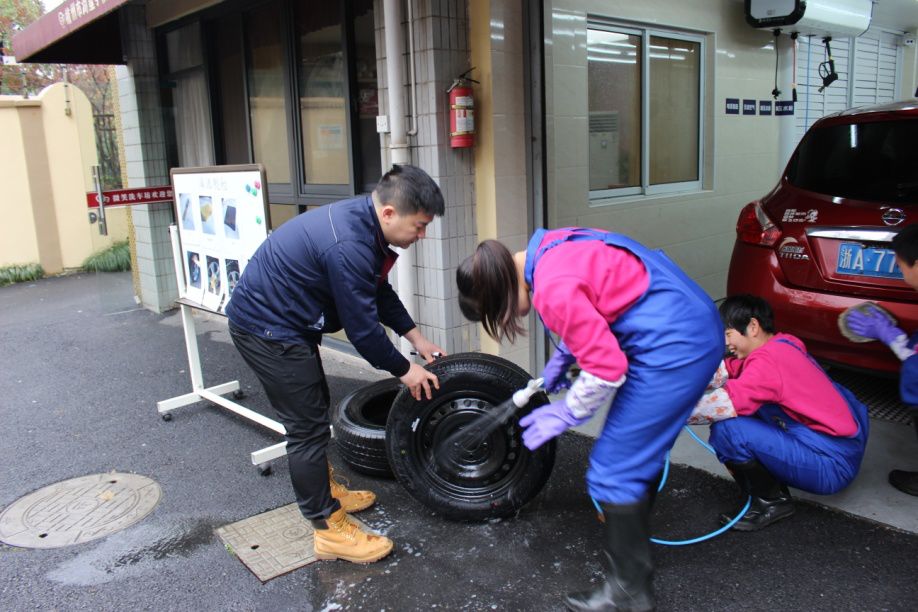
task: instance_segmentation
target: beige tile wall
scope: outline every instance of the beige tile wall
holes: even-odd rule
[[[471,149],[451,149],[448,143],[449,122],[447,89],[455,77],[469,69],[468,13],[466,0],[414,1],[413,25],[417,108],[417,133],[409,138],[412,162],[427,171],[440,187],[446,202],[446,214],[429,225],[426,238],[410,248],[416,249],[415,270],[418,326],[427,337],[450,353],[478,350],[480,344],[477,325],[465,321],[458,309],[455,284],[455,271],[462,258],[474,248],[476,241],[474,205],[475,189]],[[384,7],[380,0],[375,1],[377,67],[380,92],[380,113],[387,112],[390,93],[386,78],[386,52],[384,36]],[[404,96],[406,112],[411,111],[409,48],[405,44],[406,85],[400,95]],[[389,168],[388,154],[384,148],[383,167]],[[397,279],[394,273],[389,281],[397,287]],[[404,13],[407,34],[407,6]],[[408,129],[413,124],[409,116]]]
[[[482,84],[476,88],[476,127],[475,170],[477,233],[480,240],[490,238],[500,240],[512,251],[524,249],[532,228],[532,213],[527,191],[526,96],[524,78],[525,61],[521,1],[471,0],[470,7],[472,46],[472,62],[481,69],[476,77]],[[516,343],[499,345],[479,330],[482,351],[500,355],[528,370],[531,362],[530,337],[519,338]]]

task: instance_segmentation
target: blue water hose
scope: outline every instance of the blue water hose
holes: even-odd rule
[[[714,531],[704,535],[685,540],[664,540],[651,537],[650,541],[657,544],[672,546],[681,546],[699,543],[713,538],[723,533],[733,527],[747,512],[751,504],[752,499],[750,495],[745,504],[738,514],[722,527]],[[700,438],[689,427],[685,425],[684,429],[701,445],[712,454],[716,454],[715,450],[707,443]],[[665,485],[669,472],[670,460],[667,452],[663,473],[657,491],[661,491]],[[603,514],[602,508],[595,498],[590,497],[599,514]]]

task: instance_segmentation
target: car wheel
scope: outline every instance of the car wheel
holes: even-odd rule
[[[387,446],[389,462],[397,479],[414,498],[446,518],[471,521],[511,516],[540,492],[552,471],[555,455],[555,442],[549,442],[533,452],[523,446],[518,419],[534,408],[548,402],[545,393],[535,395],[528,406],[474,441],[454,452],[456,436],[460,432],[477,431],[483,415],[494,415],[511,397],[513,392],[525,386],[530,377],[525,371],[505,359],[480,353],[464,353],[441,358],[426,367],[439,378],[440,389],[434,390],[432,399],[414,400],[407,388],[400,391],[393,402],[387,425]]]
[[[393,401],[402,386],[397,378],[387,378],[358,389],[345,396],[336,406],[332,414],[334,437],[341,459],[354,470],[372,476],[392,478],[393,474],[388,461],[386,449],[386,424]]]

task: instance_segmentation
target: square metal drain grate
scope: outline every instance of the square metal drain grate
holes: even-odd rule
[[[263,582],[285,574],[316,561],[313,544],[313,528],[300,512],[297,504],[293,503],[219,528],[215,530],[230,552],[234,554],[239,560]],[[362,528],[367,528],[364,523],[352,516]]]
[[[888,421],[907,425],[911,424],[912,410],[907,406],[901,403],[899,393],[897,378],[885,378],[839,368],[831,368],[828,372],[831,378],[851,390],[868,408],[869,416],[874,419]]]

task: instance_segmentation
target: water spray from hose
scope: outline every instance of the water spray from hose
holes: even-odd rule
[[[435,451],[428,466],[428,471],[436,471],[437,466],[448,469],[453,468],[459,465],[459,458],[465,453],[473,451],[486,441],[491,434],[506,423],[520,410],[526,407],[533,396],[542,390],[543,378],[529,380],[526,386],[514,392],[510,398],[489,411],[483,413],[472,420],[445,439]]]

